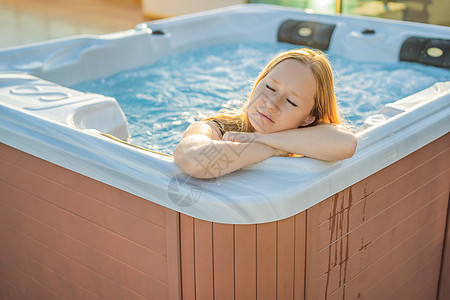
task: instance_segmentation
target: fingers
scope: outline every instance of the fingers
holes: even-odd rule
[[[236,132],[227,132],[223,135],[222,140],[224,141],[228,141],[232,142],[236,141],[234,139],[234,133]]]
[[[245,133],[233,132],[230,131],[225,133],[222,139],[223,141],[238,142],[245,142]]]
[[[252,143],[257,142],[257,135],[253,133],[241,132],[231,132],[231,131],[225,133],[222,138],[223,141],[237,142],[244,143]]]

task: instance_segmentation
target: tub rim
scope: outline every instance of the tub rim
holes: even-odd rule
[[[448,133],[450,126],[450,94],[449,89],[443,94],[438,94],[439,87],[430,87],[434,98],[421,106],[401,113],[381,125],[374,126],[358,134],[358,146],[354,157],[338,162],[328,163],[306,158],[293,158],[274,157],[262,162],[216,180],[199,180],[187,181],[183,191],[187,193],[200,187],[203,196],[189,206],[181,206],[168,196],[169,183],[187,179],[185,174],[176,166],[172,159],[116,142],[92,130],[79,130],[32,114],[8,105],[0,105],[0,142],[96,180],[106,183],[153,202],[196,218],[219,223],[242,224],[264,223],[284,219],[300,212],[329,197],[411,153],[438,138]],[[248,183],[256,181],[268,183],[266,171],[272,172],[274,178],[289,175],[294,178],[287,182],[293,185],[302,182],[306,187],[286,189],[286,182],[278,182],[273,188],[277,190],[271,194],[264,193],[269,189],[261,191],[256,195],[251,189],[242,189],[240,193],[225,197],[221,193],[236,189],[236,185],[233,181]],[[230,8],[194,14],[200,17],[211,17],[218,13],[232,14],[242,9],[246,11],[274,10],[283,12],[292,9],[261,6],[245,6],[239,5]],[[109,47],[109,39],[122,38],[134,38],[147,34],[141,30],[132,30],[127,32],[112,34],[105,38],[87,38],[96,46]],[[158,22],[158,24],[175,24],[181,20],[187,20],[193,16],[189,15]],[[41,43],[31,48],[51,47],[55,44]],[[70,46],[73,40],[69,38],[63,41]],[[385,20],[375,20],[383,24],[393,23]],[[17,50],[29,50],[26,46]]]
[[[216,180],[204,180],[189,178],[176,165],[171,157],[165,157],[115,141],[92,130],[80,130],[33,114],[6,104],[0,107],[0,128],[1,142],[15,148],[88,177],[108,184],[163,206],[196,218],[217,223],[242,224],[264,223],[284,219],[299,213],[391,164],[447,133],[450,126],[450,81],[446,90],[438,87],[443,84],[437,84],[422,92],[435,96],[426,103],[419,105],[392,118],[385,123],[376,125],[357,134],[358,146],[354,157],[342,161],[330,163],[307,158],[272,157],[260,163],[222,177]],[[288,175],[296,180],[271,183],[276,191],[267,195],[269,188],[261,190],[256,196],[253,189],[243,189],[227,197],[220,194],[237,188],[237,182],[263,182],[269,178],[266,172],[271,172],[271,178],[284,178]],[[168,194],[186,196],[194,188],[201,188],[201,196],[197,199],[191,199],[192,205],[181,206]],[[187,183],[179,185],[180,189],[176,191],[170,188],[171,182],[190,179]],[[290,182],[292,187],[302,181],[306,187],[285,188]]]

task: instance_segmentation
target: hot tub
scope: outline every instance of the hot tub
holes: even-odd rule
[[[446,298],[450,296],[450,253],[445,244],[449,196],[450,82],[439,82],[419,92],[380,107],[380,112],[366,120],[367,129],[358,132],[358,147],[354,157],[338,162],[328,163],[306,158],[276,157],[215,180],[200,180],[189,177],[176,166],[171,157],[127,143],[129,135],[126,118],[114,98],[67,88],[80,82],[100,78],[126,70],[151,64],[168,55],[225,42],[288,40],[361,61],[397,62],[401,59],[448,69],[450,28],[438,26],[334,15],[318,15],[297,10],[261,5],[242,5],[137,25],[135,29],[99,36],[78,36],[0,51],[1,250],[1,295],[6,298],[147,299],[313,299]],[[287,32],[280,34],[280,29],[287,20],[293,20]]]

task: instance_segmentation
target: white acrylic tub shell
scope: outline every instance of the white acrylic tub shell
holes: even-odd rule
[[[418,93],[385,106],[378,115],[367,120],[368,129],[358,133],[358,146],[354,157],[342,161],[329,163],[307,158],[274,157],[260,163],[214,180],[200,180],[191,178],[175,165],[173,158],[120,143],[99,133],[107,133],[125,140],[128,136],[125,116],[114,99],[100,95],[75,91],[66,87],[82,81],[95,79],[128,69],[151,64],[161,57],[201,46],[225,42],[260,41],[274,41],[279,24],[289,18],[337,24],[328,52],[357,59],[396,62],[402,41],[411,35],[444,38],[450,36],[450,29],[445,27],[363,18],[309,14],[298,10],[259,5],[244,5],[139,25],[137,29],[102,36],[74,37],[0,51],[0,142],[84,175],[116,187],[187,215],[214,222],[240,224],[269,222],[286,218],[298,213],[393,163],[447,133],[450,127],[450,82],[438,83]],[[367,37],[360,34],[361,30],[369,27],[377,31],[374,36]],[[152,35],[151,30],[163,30],[166,35]]]

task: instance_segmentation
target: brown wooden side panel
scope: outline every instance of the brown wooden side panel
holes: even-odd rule
[[[194,230],[194,218],[187,216],[183,214],[180,214],[180,249],[181,271],[181,279],[182,295],[182,299],[187,300],[192,300],[196,299],[195,288],[196,288],[195,281],[195,253]]]
[[[24,298],[37,299],[64,299],[59,295],[53,291],[25,273],[15,268],[10,265],[0,261],[0,267],[4,275],[15,289],[20,289],[22,295],[24,295]],[[2,290],[2,299],[6,295],[11,293],[10,290]]]
[[[0,164],[0,168],[8,170],[8,175],[0,177],[2,181],[14,188],[33,196],[39,202],[38,206],[49,212],[44,216],[49,218],[48,222],[60,218],[67,222],[67,228],[63,228],[64,224],[58,224],[57,227],[71,231],[77,231],[70,233],[82,235],[86,242],[98,243],[98,248],[111,248],[112,244],[120,244],[119,240],[124,237],[137,247],[141,253],[145,251],[150,259],[154,259],[156,264],[160,257],[165,255],[166,251],[165,228],[140,219],[107,205],[77,191],[65,187],[26,169],[2,160]],[[162,280],[167,279],[167,274],[154,270],[146,270]],[[133,265],[131,254],[127,258],[125,253],[111,253],[111,255],[121,257]],[[23,202],[22,210],[32,209],[27,202]],[[85,235],[83,231],[95,231],[96,235]],[[134,266],[139,268],[140,262],[136,262]]]
[[[203,300],[213,299],[214,291],[213,278],[214,270],[213,266],[214,260],[213,255],[213,244],[212,223],[206,221],[195,219],[194,224],[195,235],[194,237],[195,247],[194,245],[195,253],[194,264],[196,272],[195,271],[196,293],[196,299]]]
[[[450,134],[421,149],[383,170],[307,210],[307,240],[306,299],[378,299],[383,298],[406,299],[413,295],[411,291],[416,289],[418,281],[430,290],[420,292],[436,298],[449,195],[450,154],[449,145]]]
[[[168,299],[173,300],[181,300],[181,278],[180,263],[181,265],[180,256],[180,213],[167,208],[165,209],[166,213],[165,215],[166,225],[167,258],[168,286]]]
[[[181,215],[180,224],[182,291],[182,299],[240,299],[244,300],[257,299],[304,299],[306,214],[303,212],[295,216],[281,221],[254,225],[240,225],[212,223]]]
[[[79,297],[85,299],[180,299],[180,288],[179,237],[179,214],[150,202],[32,156],[0,143],[0,239],[9,247],[3,247],[0,259],[2,265],[1,280],[2,286],[11,286],[11,290],[0,290],[1,297],[18,290],[26,296],[42,299]]]
[[[277,238],[278,236],[277,246],[277,276],[276,281],[277,285],[276,290],[277,292],[276,299],[294,299],[295,261],[295,216],[282,221],[277,222]]]
[[[256,225],[235,225],[235,268],[235,300],[253,300],[257,299],[257,261],[256,254],[257,248]]]
[[[307,225],[306,221],[307,219],[307,215],[306,211],[305,211],[294,216],[294,236],[295,240],[294,242],[295,246],[294,251],[295,266],[294,273],[294,300],[300,300],[305,299],[305,287],[306,265],[306,255],[307,247],[306,243]]]
[[[442,215],[438,219],[397,247],[391,250],[375,263],[369,266],[342,287],[334,291],[327,299],[340,299],[339,295],[341,294],[349,299],[353,299],[359,296],[365,299],[381,299],[389,298],[392,291],[396,294],[394,299],[408,299],[408,295],[411,289],[417,288],[412,284],[411,277],[416,277],[416,280],[422,282],[439,273],[439,264],[433,263],[433,269],[430,268],[426,269],[429,273],[421,273],[420,270],[424,265],[430,264],[430,260],[436,259],[440,260],[440,252],[442,248],[442,241],[443,235],[431,236],[428,233],[441,227],[444,219]],[[437,281],[435,281],[433,289],[428,293],[436,295],[437,290]],[[366,279],[371,277],[371,281]]]
[[[353,186],[352,189],[353,200],[354,204],[360,203],[362,210],[361,217],[350,221],[354,222],[358,220],[359,224],[373,216],[366,213],[365,206],[367,203],[366,198],[376,191],[390,184],[397,179],[401,177],[404,173],[416,168],[424,162],[450,148],[450,134],[445,135],[447,136],[442,137],[430,144],[412,153],[403,159],[370,176],[370,180],[365,180]],[[318,220],[321,222],[325,221],[330,218],[330,214],[333,210],[334,203],[329,201],[323,201],[316,205],[320,207]],[[341,198],[347,201],[344,205],[344,209],[348,207],[348,203],[349,198]],[[383,207],[386,203],[382,203],[378,206]],[[340,207],[340,203],[337,203],[337,207]],[[376,201],[373,205],[377,205]]]
[[[387,293],[385,291],[386,299],[400,299],[403,297],[408,299],[417,293],[422,289],[422,285],[431,285],[427,281],[432,281],[433,288],[427,290],[430,296],[422,299],[436,299],[437,287],[439,276],[439,272],[435,271],[440,268],[441,257],[439,254],[442,236],[437,236],[433,242],[423,245],[422,249],[414,256],[389,275],[374,288],[370,291],[373,298],[381,290],[385,287],[390,289]],[[419,267],[412,263],[408,263],[413,260],[420,261]],[[395,285],[402,277],[405,279],[401,285]],[[423,274],[430,274],[423,283]],[[439,249],[433,249],[433,247],[437,247]]]
[[[5,264],[7,264],[23,274],[32,278],[38,274],[40,283],[59,298],[63,299],[62,295],[66,294],[69,290],[71,293],[70,297],[81,299],[101,299],[100,297],[82,287],[75,284],[69,280],[43,265],[43,264],[33,259],[31,259],[20,249],[12,247],[3,241],[0,241],[0,256],[5,259]]]
[[[234,227],[226,224],[221,224],[213,223],[213,233],[214,273],[214,299],[219,300],[234,299],[235,282],[234,281],[235,267],[234,263],[235,259],[234,248]]]
[[[319,259],[317,267],[324,275],[319,279],[323,281],[328,278],[330,289],[335,289],[340,285],[339,281],[344,279],[350,280],[360,272],[363,266],[369,265],[382,258],[385,249],[393,248],[399,245],[409,238],[411,232],[417,231],[427,224],[437,215],[442,214],[447,204],[445,200],[444,201],[438,196],[442,196],[442,190],[439,192],[439,185],[445,184],[442,179],[444,177],[439,177],[431,182],[429,188],[440,194],[427,193],[426,187],[421,189],[391,206],[389,210],[386,210],[352,231],[350,235],[346,235],[342,238],[317,253]],[[348,259],[344,262],[345,272],[343,268],[337,266],[335,262],[339,263],[342,250],[345,250],[345,254]],[[421,207],[424,197],[429,197],[430,201]],[[331,265],[329,269],[327,269],[325,262],[330,261]],[[375,228],[373,224],[378,224]]]
[[[31,298],[23,293],[19,288],[12,284],[6,279],[2,278],[0,278],[0,291],[2,291],[2,299],[8,300],[19,299],[29,300],[33,298]],[[2,270],[3,270],[3,266],[0,266],[0,270]],[[4,271],[0,271],[0,274],[4,273],[2,272]]]
[[[22,166],[29,171],[40,175],[73,190],[82,193],[99,202],[103,202],[108,205],[152,223],[164,227],[165,225],[165,208],[149,201],[142,201],[142,198],[133,195],[121,190],[112,187],[87,177],[77,174],[59,166],[52,164],[28,154],[2,144],[0,145],[0,158],[17,165]]]
[[[256,254],[257,264],[257,299],[276,299],[277,289],[276,290],[277,270],[277,222],[271,222],[273,223],[259,224],[257,226],[257,250]]]
[[[444,246],[441,265],[441,269],[439,283],[439,290],[438,299],[441,300],[450,299],[450,207],[447,213],[446,235],[445,237]],[[449,206],[450,204],[450,196],[449,198]],[[450,181],[450,178],[447,179]]]

